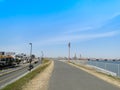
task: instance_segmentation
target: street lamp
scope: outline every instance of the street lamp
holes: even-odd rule
[[[30,50],[30,64],[31,66],[32,56],[32,43],[29,43],[30,47],[31,45]]]
[[[68,61],[70,61],[70,51],[71,43],[69,41],[68,46]]]
[[[42,55],[41,60],[41,64],[43,59],[44,54],[42,50],[41,52]]]

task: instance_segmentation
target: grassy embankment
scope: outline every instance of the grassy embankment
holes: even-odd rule
[[[45,59],[42,61],[42,65],[39,65],[41,66],[36,69],[32,71],[20,79],[11,84],[10,84],[4,88],[0,90],[22,90],[22,87],[31,80],[38,74],[42,72],[45,68],[49,66],[51,62],[50,60]]]

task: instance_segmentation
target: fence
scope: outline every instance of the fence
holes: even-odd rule
[[[108,74],[120,77],[120,60],[119,62],[115,61],[114,62],[110,61],[104,61],[106,62],[102,61],[104,62],[100,61],[95,61],[89,60],[91,61],[83,60],[71,60],[71,62],[73,62],[77,64],[90,65],[102,71],[103,72],[108,73]]]
[[[98,67],[104,70],[105,70],[115,73],[119,78],[120,76],[120,63],[112,63],[106,62],[92,61],[88,61],[88,65],[90,65]]]

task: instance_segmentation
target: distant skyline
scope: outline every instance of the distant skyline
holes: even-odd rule
[[[37,56],[41,56],[41,51],[43,51],[45,55],[45,56],[52,57],[67,57],[68,55],[68,43],[71,42],[71,54],[72,58],[76,53],[77,58],[78,56],[79,58],[81,54],[82,57],[103,58],[120,58],[120,41],[119,43],[120,37],[120,0],[0,0],[0,42],[1,40],[0,47],[0,51],[11,51],[19,53],[25,53],[29,54],[30,48],[30,47],[29,43],[33,43],[33,53],[37,55]]]

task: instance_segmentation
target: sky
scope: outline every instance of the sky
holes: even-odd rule
[[[68,44],[70,41],[71,45],[71,57],[73,57],[76,53],[77,57],[83,56],[81,57],[94,58],[120,58],[120,41],[119,43],[120,37],[120,0],[0,0],[0,42],[1,40],[0,47],[0,51],[23,53],[29,54],[30,50],[30,46],[29,43],[32,43],[33,47],[33,53],[38,56],[41,56],[41,51],[43,51],[45,56],[48,57],[67,57],[68,55]]]

